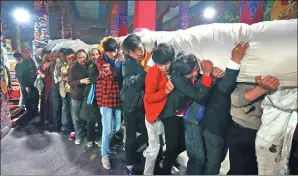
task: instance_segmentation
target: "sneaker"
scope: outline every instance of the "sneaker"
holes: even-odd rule
[[[74,140],[75,138],[75,132],[70,132],[68,136],[68,140]]]
[[[81,139],[75,139],[75,143],[76,145],[80,145],[82,141]]]
[[[180,175],[179,169],[174,166],[172,166],[171,170],[171,174],[174,175]]]
[[[93,142],[91,141],[89,142],[87,142],[87,147],[89,148],[93,147]]]
[[[108,152],[110,154],[117,154],[117,150],[115,150],[111,148]]]
[[[101,147],[101,141],[95,141],[94,143],[99,147]]]
[[[102,163],[102,164],[104,168],[109,170],[110,168],[111,170],[111,166],[110,161],[108,157],[104,157],[101,159]]]
[[[132,168],[128,169],[127,167],[126,171],[126,175],[135,175],[135,174]]]

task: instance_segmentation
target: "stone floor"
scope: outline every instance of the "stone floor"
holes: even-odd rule
[[[87,149],[84,143],[80,145],[75,145],[73,141],[68,141],[67,136],[63,136],[57,133],[52,133],[47,130],[47,127],[35,124],[31,122],[31,123],[11,129],[9,133],[1,140],[1,175],[17,175],[21,174],[30,175],[123,175],[125,166],[125,155],[122,146],[117,149],[118,153],[111,156],[113,169],[109,170],[103,169],[100,159],[100,150],[97,146],[91,149]],[[177,160],[184,166],[187,161],[187,157],[186,153],[182,153]],[[222,165],[221,174],[225,174],[229,168],[228,160],[225,160]]]

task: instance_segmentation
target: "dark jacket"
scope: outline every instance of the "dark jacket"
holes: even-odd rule
[[[144,110],[143,99],[145,83],[146,72],[142,66],[135,60],[127,55],[126,54],[125,59],[125,60],[122,64],[123,85],[121,89],[120,94],[121,100],[123,104],[123,108],[124,112],[142,111]]]
[[[179,76],[179,75],[175,74],[171,75],[171,80],[175,87],[173,91],[168,95],[168,99],[166,104],[165,107],[160,115],[161,119],[173,117],[174,116],[185,107],[190,98],[194,101],[195,101],[202,105],[205,105],[207,101],[210,94],[211,88],[205,87],[207,86],[202,85],[200,81],[197,82],[195,86],[192,85],[191,80],[183,76]]]
[[[72,99],[82,101],[83,99],[83,93],[86,86],[85,84],[81,84],[80,81],[80,80],[88,77],[87,73],[88,63],[84,67],[79,64],[78,62],[75,62],[70,66],[69,71],[69,76],[68,80],[70,87],[70,95]]]
[[[17,78],[19,82],[22,87],[27,87],[34,88],[34,83],[36,79],[37,75],[36,74],[37,69],[34,60],[30,59],[23,59],[23,60],[17,63],[16,66],[16,78]]]
[[[223,137],[226,135],[226,131],[231,121],[230,113],[231,105],[231,99],[230,97],[235,88],[238,74],[240,70],[234,70],[227,68],[226,68],[225,72],[225,76],[219,80],[216,81],[212,87],[212,91],[205,110],[204,115],[202,122],[202,125],[204,129],[212,133],[213,134]]]
[[[101,116],[98,106],[97,108],[96,95],[95,96],[93,100],[92,105],[87,104],[87,101],[88,97],[91,87],[90,83],[89,86],[88,84],[84,90],[83,95],[83,102],[80,111],[80,118],[87,121],[99,121],[101,117]]]
[[[94,97],[93,101],[91,105],[87,104],[87,102],[89,94],[91,87],[92,84],[96,85],[96,81],[99,74],[99,72],[97,66],[91,61],[89,61],[88,65],[87,74],[90,81],[90,84],[85,87],[83,94],[83,101],[82,106],[80,110],[80,116],[83,120],[90,121],[99,121],[99,120],[101,116],[100,112],[97,106],[96,96],[95,92],[96,92],[94,89]]]

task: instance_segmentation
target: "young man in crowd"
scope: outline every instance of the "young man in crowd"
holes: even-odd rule
[[[148,146],[143,153],[146,158],[145,166],[144,171],[144,175],[153,175],[156,162],[159,152],[162,147],[160,141],[161,135],[164,134],[164,128],[163,124],[160,120],[159,115],[163,109],[167,101],[167,96],[173,91],[174,87],[171,81],[169,76],[171,64],[175,56],[174,48],[172,46],[165,44],[160,44],[151,51],[152,59],[156,65],[150,68],[146,76],[145,84],[144,107],[145,107],[146,117],[145,124],[147,129],[148,135]]]
[[[109,41],[103,41],[103,48],[106,53],[103,53],[97,60],[97,65],[99,72],[98,79],[96,85],[96,91],[97,103],[101,113],[102,117],[102,146],[101,150],[102,160],[102,164],[105,169],[111,169],[109,154],[110,148],[110,142],[113,136],[120,130],[121,122],[121,108],[120,93],[120,89],[119,82],[117,78],[117,72],[119,76],[119,68],[114,65],[109,63],[109,59],[116,59],[116,54],[113,54],[113,52],[116,52],[116,46],[111,43],[115,41],[107,40]],[[95,52],[91,50],[91,55]],[[109,52],[109,56],[106,55],[107,52]],[[110,56],[112,58],[107,58]],[[97,48],[97,52],[99,52]]]
[[[30,51],[27,47],[26,49],[24,49],[22,54],[23,60],[17,63],[16,68],[16,77],[19,81],[23,98],[23,101],[28,112],[30,113],[31,117],[34,117],[38,112],[38,101],[39,97],[37,89],[34,87],[34,83],[36,79],[37,75],[36,73],[37,69],[36,65],[34,61],[31,57],[31,55]]]
[[[61,119],[62,105],[60,93],[59,88],[59,82],[56,82],[55,79],[55,75],[54,73],[56,64],[57,64],[58,55],[58,51],[52,51],[51,55],[52,59],[51,58],[52,62],[49,68],[52,78],[51,83],[51,94],[53,109],[53,123],[51,126],[52,129],[51,130],[55,132],[60,132],[61,130]]]
[[[61,96],[62,104],[62,109],[61,118],[63,127],[61,131],[61,134],[70,134],[68,133],[74,131],[73,126],[71,115],[70,94],[69,96],[70,87],[68,83],[68,71],[70,66],[75,60],[75,52],[71,49],[66,49],[62,48],[64,49],[60,49],[59,53],[60,63],[56,65],[55,70],[57,71],[55,71],[57,75],[56,79],[58,80],[59,84],[59,91]]]
[[[68,73],[68,82],[70,86],[71,108],[71,112],[72,120],[75,131],[75,143],[76,145],[80,145],[83,139],[85,138],[86,134],[84,126],[82,126],[82,121],[80,117],[80,112],[83,100],[83,93],[85,88],[90,82],[87,72],[88,64],[88,56],[85,50],[78,50],[76,53],[76,60],[70,67]]]
[[[257,175],[258,173],[257,159],[256,156],[255,143],[257,131],[259,130],[261,124],[261,120],[262,112],[261,103],[267,92],[273,91],[277,89],[279,85],[279,80],[272,76],[265,76],[262,80],[261,76],[256,76],[256,83],[237,83],[237,85],[231,96],[231,110],[230,112],[233,120],[232,125],[229,129],[228,139],[229,143],[229,149],[230,169],[227,175]]]
[[[240,68],[240,64],[245,55],[246,51],[248,47],[248,42],[240,42],[235,45],[232,51],[231,55],[232,55],[230,62],[227,64],[225,72],[222,72],[219,68],[214,68],[212,73],[213,79],[211,96],[210,97],[204,111],[204,114],[201,125],[204,130],[203,132],[204,140],[200,142],[202,143],[205,149],[205,155],[202,164],[205,160],[205,164],[203,172],[197,172],[193,174],[200,175],[218,175],[220,170],[221,164],[225,157],[227,152],[227,148],[226,139],[228,128],[230,125],[231,120],[230,119],[231,98],[230,97],[235,88],[238,74]]]
[[[204,106],[210,94],[210,88],[212,80],[210,76],[212,71],[213,65],[211,61],[203,61],[202,64],[203,75],[200,81],[196,85],[195,82],[198,76],[199,65],[198,60],[193,54],[183,53],[185,52],[179,52],[176,59],[172,64],[172,68],[171,79],[175,87],[172,93],[168,95],[168,99],[164,109],[160,115],[162,121],[164,125],[165,133],[166,146],[165,157],[163,161],[163,170],[164,174],[169,175],[171,174],[171,169],[176,160],[178,155],[185,150],[185,137],[184,132],[183,117],[187,109],[193,100]]]
[[[142,146],[144,150],[147,144],[148,137],[146,128],[145,123],[145,113],[144,109],[143,100],[146,73],[149,69],[148,62],[150,58],[150,53],[146,51],[144,46],[139,36],[135,34],[129,34],[124,40],[122,44],[123,49],[126,54],[125,56],[125,60],[122,65],[123,85],[121,92],[121,99],[123,103],[124,123],[125,121],[126,135],[125,150],[127,162],[127,174],[129,175],[133,174],[133,169],[137,162],[137,150]],[[136,135],[137,129],[139,126],[141,134],[137,138]]]

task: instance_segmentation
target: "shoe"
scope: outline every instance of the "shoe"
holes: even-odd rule
[[[112,148],[107,152],[110,154],[117,154],[117,150],[113,150]],[[111,149],[112,149],[112,150],[111,151]]]
[[[104,168],[109,170],[110,168],[111,170],[111,166],[110,161],[108,157],[104,157],[101,159],[102,163],[102,164]]]
[[[174,166],[172,166],[171,170],[171,174],[174,175],[180,175],[179,169]]]
[[[75,132],[70,132],[68,136],[68,140],[75,140]]]
[[[135,175],[134,170],[133,172],[133,168],[128,169],[127,167],[126,171],[126,175]]]
[[[81,139],[75,139],[75,143],[76,145],[80,145],[82,141]]]
[[[89,148],[93,147],[93,142],[91,141],[89,142],[87,142],[87,147]]]
[[[101,147],[101,141],[95,141],[94,143],[99,147]]]
[[[60,131],[60,134],[63,135],[67,135],[68,131],[64,129]]]

